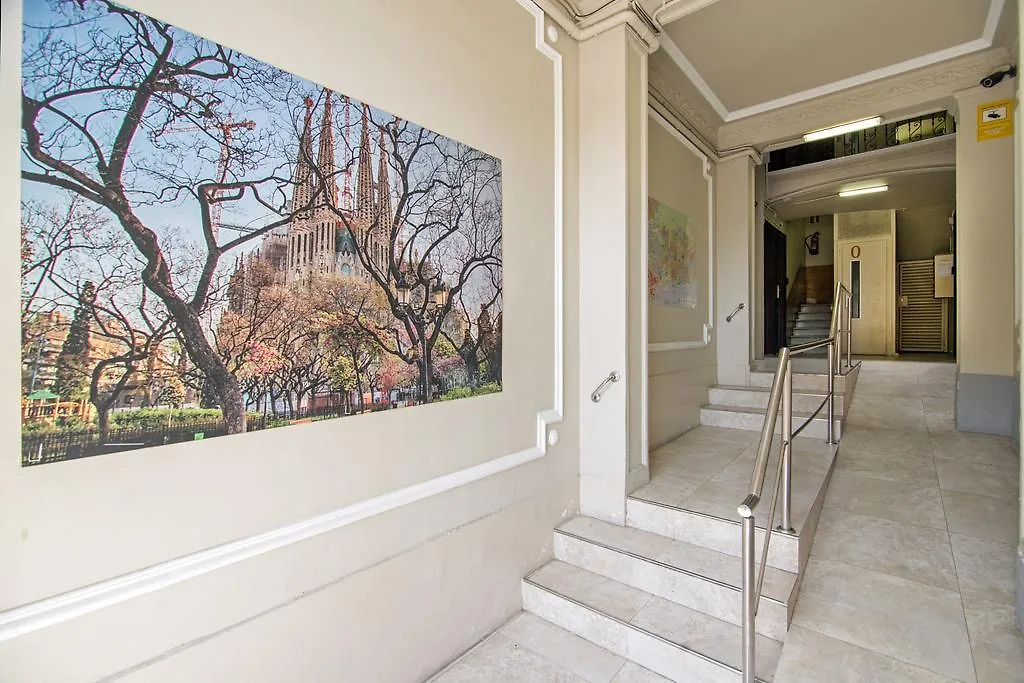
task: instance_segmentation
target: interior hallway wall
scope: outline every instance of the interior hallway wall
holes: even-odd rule
[[[977,110],[983,104],[1013,97],[1013,81],[1007,80],[990,90],[979,87],[956,93],[958,108],[956,203],[957,212],[956,267],[958,380],[956,409],[958,429],[1009,436],[1017,432],[1018,386],[1015,378],[1014,239],[1013,219],[1014,207],[1013,166],[1015,141],[1010,137],[978,141],[977,136]]]
[[[949,202],[928,206],[903,209],[898,210],[896,216],[896,261],[903,261],[929,259],[938,254],[950,254],[950,239],[952,231],[949,221],[955,206],[951,198]]]
[[[130,6],[491,153],[503,161],[504,391],[499,394],[268,431],[21,469],[17,410],[0,414],[0,490],[0,611],[338,511],[360,520],[121,602],[0,642],[0,679],[7,683],[115,680],[122,682],[416,681],[427,677],[521,609],[520,578],[551,557],[552,527],[575,513],[579,494],[577,80],[578,46],[563,33],[555,46],[564,59],[564,169],[556,171],[555,76],[553,61],[535,47],[539,31],[532,12],[515,0],[468,2],[403,0],[284,4],[267,0],[131,0]],[[504,456],[536,447],[539,415],[555,402],[556,303],[564,305],[564,420],[557,425],[561,440],[538,459],[362,519],[359,505],[399,489],[498,462]],[[10,304],[3,312],[0,377],[12,406],[19,382],[17,321],[13,304],[18,289],[19,155],[10,152],[0,166],[4,286]],[[0,135],[14,151],[19,141],[20,2],[3,2],[0,46]],[[555,266],[555,203],[564,202],[564,260]],[[563,278],[564,300],[554,299],[557,278]],[[558,173],[565,183],[562,197],[555,192]]]
[[[673,307],[651,304],[648,310],[648,364],[648,436],[650,448],[655,448],[700,424],[700,407],[708,402],[708,387],[716,382],[716,350],[713,344],[699,348],[679,349],[679,344],[702,341],[704,324],[711,321],[711,241],[713,226],[711,222],[710,169],[705,170],[706,157],[695,148],[681,140],[681,134],[659,115],[653,114],[648,121],[648,193],[651,198],[668,206],[686,216],[687,234],[692,238],[694,278],[696,284],[695,307]]]

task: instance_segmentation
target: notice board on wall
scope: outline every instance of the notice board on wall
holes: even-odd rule
[[[940,254],[934,256],[934,296],[937,298],[952,298],[954,295],[954,259],[953,254]]]

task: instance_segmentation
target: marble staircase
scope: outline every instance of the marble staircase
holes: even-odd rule
[[[753,431],[699,427],[651,453],[651,481],[627,497],[625,527],[586,517],[573,518],[554,531],[554,559],[522,580],[523,606],[528,612],[619,657],[673,681],[740,682],[741,591],[740,526],[736,508],[744,496],[753,466],[758,435]],[[796,438],[793,447],[793,533],[773,532],[757,622],[757,678],[771,682],[793,610],[837,450],[820,439]],[[766,505],[758,521],[757,552],[764,538]],[[778,443],[769,463],[769,473],[777,471]]]
[[[710,388],[708,404],[702,407],[700,417],[702,425],[706,426],[756,431],[760,431],[763,427],[774,370],[773,366],[755,364],[751,371],[747,386],[716,385]],[[798,358],[794,366],[793,393],[794,429],[799,429],[821,405],[827,395],[826,360],[814,358]],[[835,378],[834,389],[836,395],[834,421],[835,434],[840,437],[845,420],[845,409],[856,381],[859,365]],[[823,407],[807,425],[801,435],[819,439],[827,438],[827,407]],[[776,423],[776,434],[781,434],[781,419]]]
[[[831,304],[802,304],[798,310],[790,326],[787,330],[787,344],[791,346],[810,342],[829,336],[832,308]],[[811,356],[825,357],[826,353],[823,349],[806,352]]]

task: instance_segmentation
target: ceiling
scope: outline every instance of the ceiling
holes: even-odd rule
[[[849,0],[842,2],[815,0],[674,0],[652,4],[651,11],[666,28],[660,38],[664,51],[695,86],[719,116],[726,122],[749,117],[1000,45],[1009,46],[1015,38],[1016,0]]]
[[[792,220],[809,216],[865,210],[918,208],[932,205],[952,203],[955,196],[955,168],[918,170],[879,175],[854,181],[843,181],[817,187],[802,194],[775,201],[769,200],[769,204],[783,220]],[[889,185],[889,191],[843,198],[837,196],[840,190],[874,186]]]

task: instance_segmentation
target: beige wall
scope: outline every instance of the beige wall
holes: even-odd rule
[[[688,217],[688,227],[696,245],[696,278],[699,288],[696,308],[675,308],[651,305],[648,310],[648,342],[656,345],[703,340],[703,325],[711,320],[709,303],[711,238],[709,183],[710,168],[705,172],[705,156],[681,141],[679,132],[669,130],[665,119],[653,114],[648,121],[648,193],[650,197],[679,211]],[[708,402],[708,387],[716,382],[716,349],[712,344],[704,348],[654,351],[648,354],[648,436],[650,448],[654,448],[698,425],[700,421],[700,407]]]
[[[805,264],[807,256],[807,252],[804,246],[805,232],[802,220],[784,222],[784,231],[787,237],[787,295],[796,282],[796,275]]]
[[[551,409],[555,395],[554,207],[564,197],[565,418],[558,426],[562,440],[541,459],[79,617],[0,643],[0,669],[4,683],[95,680],[120,673],[123,681],[419,680],[451,659],[520,608],[519,578],[550,555],[551,527],[577,509],[579,463],[577,297],[576,47],[564,34],[555,47],[565,56],[565,196],[555,197],[553,63],[535,48],[535,18],[514,0],[480,3],[403,0],[295,4],[255,1],[136,0],[132,6],[494,154],[504,162],[505,391],[497,395],[260,433],[22,469],[17,458],[18,413],[5,410],[0,420],[5,455],[0,465],[0,609],[7,609],[350,506],[383,494],[535,447],[538,412]],[[18,3],[4,1],[0,69],[0,133],[11,151],[18,145],[18,62],[20,19]],[[18,155],[10,153],[0,169],[6,291],[17,292]],[[15,359],[19,342],[13,302],[4,312],[4,357]],[[0,364],[0,379],[12,406],[19,383],[17,362]]]
[[[954,210],[952,198],[948,203],[898,210],[896,216],[896,261],[931,259],[936,254],[950,253],[950,245],[951,227],[948,222]]]
[[[1012,82],[1006,81],[993,89],[974,88],[957,94],[959,108],[957,142],[957,205],[956,278],[958,318],[957,348],[960,373],[1012,376],[1014,372],[1014,357],[1013,166],[1014,143],[1011,137],[981,142],[977,141],[976,107],[980,104],[1014,96]]]
[[[756,254],[754,222],[754,181],[755,163],[749,154],[741,153],[718,162],[715,168],[716,309],[714,337],[717,349],[718,383],[732,385],[746,385],[749,378],[753,333],[754,309],[762,308],[754,295],[755,287],[751,280],[752,274],[757,270],[751,262],[751,254]],[[745,309],[737,314],[730,323],[725,319],[739,303],[744,303]]]

